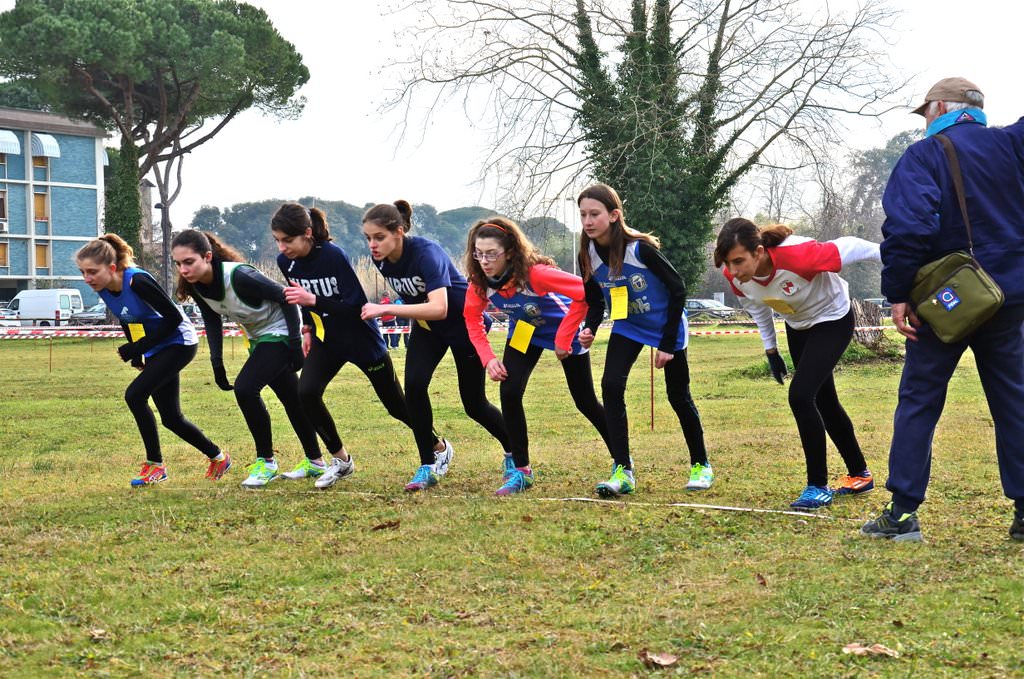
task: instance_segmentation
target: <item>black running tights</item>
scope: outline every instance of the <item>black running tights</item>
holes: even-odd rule
[[[851,476],[863,472],[867,467],[851,421],[839,401],[832,373],[852,337],[854,321],[852,308],[847,315],[838,320],[821,322],[801,331],[786,326],[787,341],[795,369],[789,392],[789,403],[796,421],[806,461],[808,485],[826,486],[829,482],[826,455],[826,432],[836,446]]]
[[[408,345],[405,367],[405,392],[412,426],[422,464],[433,464],[436,437],[434,433],[432,409],[429,394],[429,388],[433,374],[445,353],[451,349],[457,372],[459,393],[466,414],[485,428],[503,447],[504,452],[510,450],[509,437],[500,411],[488,401],[485,389],[485,370],[482,366],[474,348],[467,338],[464,343],[451,345],[447,339],[414,323]]]
[[[235,379],[234,389],[236,399],[255,443],[256,456],[269,460],[274,454],[270,416],[260,395],[263,388],[269,385],[282,404],[307,457],[313,459],[321,456],[318,446],[316,432],[303,410],[298,391],[299,379],[289,366],[288,357],[289,346],[283,342],[260,342],[254,346],[250,355]]]
[[[523,397],[530,377],[544,349],[531,343],[525,354],[506,345],[502,361],[507,371],[507,378],[501,383],[500,394],[502,413],[510,438],[514,462],[517,467],[524,467],[530,464],[527,424],[523,404]],[[591,422],[607,445],[609,441],[607,421],[604,408],[596,396],[592,377],[589,353],[567,356],[561,364],[570,393],[578,410]]]
[[[645,345],[612,332],[607,347],[605,368],[602,380],[602,397],[608,420],[608,429],[614,463],[632,469],[630,454],[628,424],[625,400],[625,392],[630,371]],[[690,382],[686,350],[682,348],[664,367],[666,390],[669,402],[677,416],[688,448],[691,464],[708,464],[707,453],[700,416],[689,389]]]
[[[184,417],[180,409],[180,373],[196,355],[197,346],[176,344],[166,347],[144,361],[144,368],[126,389],[125,400],[137,423],[145,448],[147,462],[163,462],[156,421],[147,401],[152,398],[160,415],[162,425],[210,458],[216,457],[221,451],[198,427]]]

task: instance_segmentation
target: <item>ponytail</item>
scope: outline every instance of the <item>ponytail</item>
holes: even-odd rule
[[[329,230],[326,214],[319,207],[307,208],[299,203],[289,202],[281,205],[271,220],[271,229],[292,237],[305,235],[307,229],[310,229],[313,240],[318,245],[332,240]]]
[[[788,236],[793,235],[793,230],[788,225],[776,224],[760,228],[747,218],[733,218],[726,222],[719,233],[716,243],[714,254],[714,264],[718,269],[726,262],[729,252],[737,246],[741,246],[750,253],[754,253],[759,245],[768,248],[778,247]]]
[[[88,243],[76,252],[76,261],[88,259],[102,266],[109,266],[114,263],[119,272],[135,265],[133,249],[126,241],[116,234],[108,233]]]
[[[410,232],[413,226],[412,220],[413,208],[407,201],[399,199],[392,204],[377,204],[365,212],[361,223],[372,223],[395,234],[400,228],[406,235]]]

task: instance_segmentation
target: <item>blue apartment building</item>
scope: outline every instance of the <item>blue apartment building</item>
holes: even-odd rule
[[[74,253],[83,245],[100,234],[104,194],[103,168],[106,158],[103,143],[106,134],[104,130],[91,124],[44,112],[0,107],[0,300],[10,300],[21,290],[48,287],[70,287],[79,289],[87,306],[97,300],[97,295],[83,283],[74,260]]]

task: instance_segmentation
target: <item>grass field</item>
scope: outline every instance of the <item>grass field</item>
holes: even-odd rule
[[[559,499],[588,497],[609,471],[609,459],[596,434],[573,407],[553,356],[544,357],[526,395],[538,484],[523,496],[497,500],[501,461],[499,446],[462,414],[448,359],[433,382],[436,423],[456,447],[455,461],[440,487],[414,496],[401,491],[418,462],[409,432],[387,416],[359,371],[348,366],[328,390],[328,402],[357,464],[356,476],[323,493],[304,483],[276,482],[261,492],[238,487],[253,448],[232,396],[214,387],[205,350],[183,375],[185,413],[235,456],[236,465],[220,484],[204,480],[205,458],[167,434],[162,437],[171,479],[157,487],[132,491],[127,484],[142,459],[140,438],[121,397],[134,372],[117,359],[114,340],[66,340],[48,344],[5,341],[0,350],[0,676],[594,676],[664,674],[721,676],[867,677],[1024,676],[1024,546],[1007,540],[1010,506],[999,489],[990,421],[970,354],[956,374],[937,436],[930,497],[921,513],[925,543],[900,545],[858,538],[857,528],[889,499],[884,491],[839,501],[820,518],[671,506],[678,502],[783,510],[804,485],[804,464],[783,388],[758,373],[762,355],[756,337],[694,337],[690,351],[691,372],[717,478],[711,490],[697,494],[683,492],[688,456],[657,376],[654,432],[648,426],[649,369],[645,353],[630,379],[631,431],[639,488],[626,502],[598,503]],[[846,363],[837,374],[838,385],[880,486],[884,480],[899,363]],[[281,463],[290,468],[302,455],[278,402],[268,395]],[[899,657],[844,655],[849,643],[883,644]],[[651,671],[638,657],[645,653],[677,655],[675,666]],[[241,344],[227,350],[229,375],[243,363]],[[595,349],[596,373],[604,363],[603,343]],[[838,455],[830,452],[831,471],[840,474]]]

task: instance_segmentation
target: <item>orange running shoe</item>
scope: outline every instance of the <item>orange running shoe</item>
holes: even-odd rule
[[[866,470],[857,475],[841,477],[833,486],[835,493],[841,495],[852,495],[865,493],[874,489],[873,476],[869,470]]]
[[[143,464],[139,475],[131,480],[131,487],[141,487],[161,482],[167,479],[166,467],[162,464],[154,464],[147,461]]]
[[[225,451],[223,460],[210,459],[208,470],[206,474],[206,478],[215,481],[220,479],[231,467],[231,459],[229,454]]]

